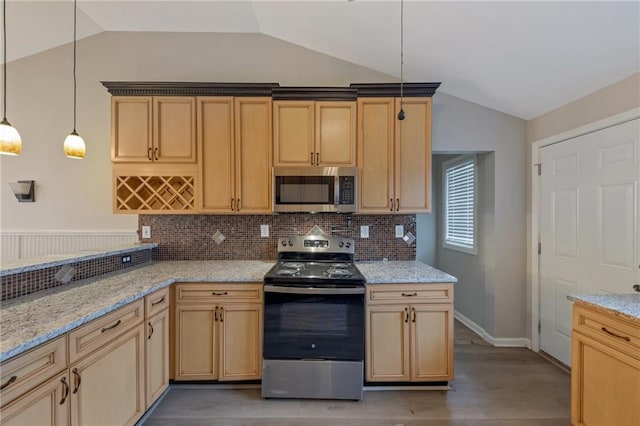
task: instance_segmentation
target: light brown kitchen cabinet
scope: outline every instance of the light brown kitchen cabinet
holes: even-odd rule
[[[145,297],[145,325],[146,329],[145,350],[145,385],[146,409],[150,408],[157,398],[168,388],[169,380],[169,288],[164,288],[153,293]]]
[[[571,400],[572,424],[577,425],[640,425],[640,420],[640,339],[640,321],[634,321],[599,310],[592,309],[575,303],[573,311],[572,354],[572,379]]]
[[[420,382],[452,380],[454,375],[453,352],[453,284],[437,284],[378,284],[367,287],[366,350],[366,380],[371,382],[402,381]]]
[[[175,367],[175,380],[256,380],[261,378],[262,346],[262,297],[261,284],[214,284],[206,283],[192,284],[176,285]]]
[[[213,213],[271,213],[271,98],[197,97],[198,121],[197,127],[199,160],[199,177],[201,184],[199,194],[199,208],[202,212]]]
[[[274,145],[274,166],[355,166],[356,160],[356,102],[352,101],[273,101]]]
[[[372,98],[358,98],[358,166],[360,171],[359,188],[359,212],[368,213],[422,213],[431,211],[431,98],[403,98],[402,103],[399,98]],[[403,108],[407,117],[401,121],[397,119],[397,113]]]
[[[181,163],[196,163],[195,110],[195,97],[148,96],[144,97],[112,96],[112,161],[128,163],[134,162]]]
[[[42,384],[8,405],[3,406],[1,414],[2,424],[6,426],[57,425],[63,426],[69,424],[69,396],[70,392],[68,371],[65,371]]]

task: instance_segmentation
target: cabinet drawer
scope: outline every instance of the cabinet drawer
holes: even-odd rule
[[[169,302],[170,298],[169,293],[169,286],[159,290],[144,297],[145,303],[145,318],[148,318],[161,311],[169,307]]]
[[[246,283],[222,283],[218,284],[206,283],[190,283],[186,284],[178,284],[176,288],[176,303],[197,303],[201,302],[205,303],[238,302],[262,302],[262,284]]]
[[[603,313],[578,305],[574,305],[573,330],[595,339],[611,347],[622,351],[636,358],[640,359],[640,327],[629,321],[612,317]]]
[[[73,363],[84,356],[103,346],[143,320],[144,316],[144,300],[140,299],[134,302],[78,328],[69,333],[69,353],[70,363]]]
[[[49,378],[66,368],[67,364],[67,341],[65,335],[37,347],[28,352],[10,360],[2,364],[1,369],[1,384],[3,388],[0,394],[1,403],[4,405]]]
[[[437,283],[435,284],[377,284],[367,286],[367,304],[374,304],[399,303],[413,303],[417,302],[424,303],[452,303],[453,299],[453,284]]]

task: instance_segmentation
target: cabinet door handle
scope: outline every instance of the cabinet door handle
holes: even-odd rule
[[[154,150],[154,155],[155,161],[158,161],[158,147],[155,147]]]
[[[312,151],[310,154],[310,164],[313,165],[314,165],[314,154]]]
[[[103,333],[107,331],[115,328],[121,324],[121,320],[118,320],[116,323],[108,327],[102,328],[101,332]]]
[[[230,202],[231,206],[231,210],[234,211],[234,203],[235,199],[233,198],[232,197]]]
[[[628,336],[625,336],[619,335],[610,331],[605,327],[601,327],[601,330],[610,335],[624,340],[628,342],[632,341],[631,340]]]
[[[390,211],[393,212],[394,210],[394,202],[392,197],[390,200]]]
[[[402,293],[400,294],[404,297],[411,297],[419,295],[416,293],[418,292],[413,292],[415,293]]]
[[[222,292],[212,292],[212,295],[215,296],[223,296],[228,295],[228,292],[226,291]]]
[[[76,394],[78,391],[81,384],[81,377],[76,367],[72,371],[76,379],[75,384],[74,391],[73,389],[73,394]]]
[[[148,160],[151,161],[152,161],[152,148],[150,147],[149,146],[147,154],[148,156]]]
[[[0,390],[2,390],[8,386],[10,385],[17,380],[17,376],[15,375],[14,375],[10,377],[8,381],[0,386]]]
[[[405,314],[405,318],[404,322],[407,323],[408,323],[409,319],[408,307],[407,309],[406,307],[404,308]]]
[[[220,307],[219,312],[219,318],[220,322],[223,322],[224,320],[224,314],[223,316],[224,311],[223,307]]]
[[[66,380],[66,377],[62,377],[61,379],[61,383],[62,383],[64,387],[64,391],[63,396],[59,403],[61,405],[63,405],[66,400],[67,396],[68,397],[70,389],[69,385]]]
[[[319,161],[320,157],[319,153],[316,153],[316,165],[319,165]]]
[[[240,199],[239,197],[236,201],[236,211],[240,211],[241,207]]]
[[[148,325],[150,329],[149,335],[148,336],[148,340],[150,340],[154,332],[154,329],[150,320],[148,323]]]
[[[153,302],[152,301],[151,306],[155,306],[163,302],[164,302],[165,298],[165,296],[163,296],[163,297],[155,302]]]
[[[214,322],[217,322],[218,320],[218,307],[215,307],[214,314]]]
[[[399,207],[400,203],[399,202],[399,198],[397,198],[396,201],[396,211],[399,211]]]
[[[415,323],[416,321],[416,311],[414,307],[410,308],[412,309],[412,322]]]

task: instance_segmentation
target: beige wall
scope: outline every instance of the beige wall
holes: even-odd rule
[[[112,215],[110,147],[110,96],[99,81],[145,81],[278,82],[282,85],[345,85],[350,82],[395,81],[386,75],[266,36],[255,34],[131,33],[115,32],[101,34],[78,41],[78,131],[87,143],[87,157],[83,160],[66,159],[62,150],[63,140],[72,129],[72,45],[65,45],[8,64],[8,118],[21,134],[24,146],[20,157],[0,157],[0,230],[136,230],[137,215]],[[7,183],[20,179],[36,179],[36,203],[17,203]]]
[[[636,73],[620,81],[528,121],[527,126],[527,139],[530,143],[582,126],[635,108],[640,107],[640,73]]]

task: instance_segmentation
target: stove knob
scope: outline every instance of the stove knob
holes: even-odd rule
[[[282,240],[282,246],[286,246],[287,244],[288,243],[284,240]]]
[[[342,241],[340,241],[339,246],[340,247],[342,248],[344,246],[344,242]]]
[[[290,241],[289,239],[288,244],[291,248],[293,245],[294,245],[291,239]]]
[[[350,248],[351,244],[351,242],[346,242],[346,248]]]

